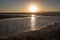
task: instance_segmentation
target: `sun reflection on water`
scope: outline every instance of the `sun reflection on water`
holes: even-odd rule
[[[35,23],[36,25],[36,15],[32,14],[34,15],[31,15],[31,30],[36,30]]]

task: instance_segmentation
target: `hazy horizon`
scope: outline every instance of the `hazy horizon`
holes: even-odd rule
[[[34,5],[36,5],[38,10],[36,11],[41,12],[57,12],[55,11],[60,12],[60,0],[0,0],[0,13],[3,12],[31,12],[29,10],[29,6]]]

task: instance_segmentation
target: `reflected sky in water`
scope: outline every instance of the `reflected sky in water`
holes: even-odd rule
[[[30,31],[38,30],[45,26],[47,27],[47,25],[50,25],[55,23],[56,22],[60,22],[60,16],[44,16],[32,14],[33,15],[28,15],[28,17],[24,17],[14,18],[4,19],[0,19],[0,34],[8,34],[13,33],[11,34],[15,33],[19,33],[23,32]],[[25,13],[25,15],[26,15],[26,14]]]
[[[33,15],[31,15],[31,30],[36,30],[35,24],[36,22],[36,17],[33,13]]]

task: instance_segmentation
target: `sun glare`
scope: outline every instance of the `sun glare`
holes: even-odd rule
[[[33,5],[32,4],[29,8],[29,11],[32,12],[37,12],[37,6]]]

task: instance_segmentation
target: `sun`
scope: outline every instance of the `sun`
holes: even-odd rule
[[[32,12],[37,12],[37,6],[36,5],[32,5],[30,6],[29,7],[29,11]]]

